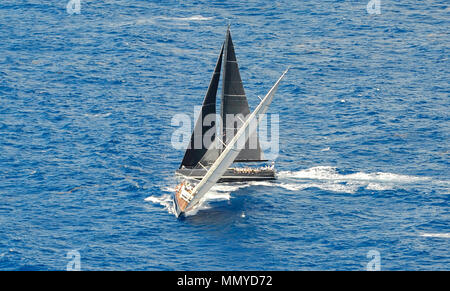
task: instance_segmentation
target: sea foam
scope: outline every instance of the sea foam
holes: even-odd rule
[[[297,171],[280,171],[277,175],[277,181],[258,181],[234,183],[226,183],[216,184],[201,200],[198,206],[188,213],[187,216],[194,215],[200,210],[212,208],[210,202],[217,201],[226,201],[232,199],[232,193],[244,188],[255,186],[274,187],[282,188],[291,191],[300,191],[306,189],[314,188],[337,193],[344,193],[353,194],[361,188],[373,191],[384,191],[399,188],[404,188],[413,183],[430,181],[430,177],[421,177],[383,172],[370,173],[360,172],[348,174],[340,174],[336,167],[326,166],[318,166]],[[144,200],[162,205],[167,210],[171,213],[174,213],[173,204],[173,199],[174,187],[168,187],[166,186],[161,189],[170,194],[166,194],[160,197],[150,196]]]
[[[424,233],[419,236],[425,237],[440,238],[450,238],[450,233]]]

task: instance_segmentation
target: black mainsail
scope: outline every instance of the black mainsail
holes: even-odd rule
[[[229,27],[228,27],[225,41],[220,52],[213,75],[203,102],[201,111],[195,125],[188,148],[185,153],[180,169],[184,167],[189,168],[198,168],[213,164],[223,149],[220,144],[226,145],[236,134],[245,119],[250,113],[248,103],[241,78]],[[222,137],[217,140],[214,133],[211,140],[215,140],[209,148],[205,147],[203,142],[203,138],[207,132],[216,132],[216,122],[206,127],[203,122],[206,116],[210,114],[216,114],[216,99],[221,71],[222,72],[221,114]],[[257,130],[249,138],[237,157],[234,162],[259,162],[268,161],[263,159],[263,155],[260,145]],[[228,124],[226,119],[232,116],[233,120]]]
[[[206,163],[213,163],[218,156],[218,151],[214,150],[217,154],[208,154],[209,160],[204,159],[205,154],[208,150],[203,143],[203,136],[209,131],[216,132],[216,121],[209,126],[204,126],[203,122],[206,116],[210,114],[216,114],[216,98],[219,82],[222,63],[222,58],[224,50],[223,44],[220,54],[205,97],[202,106],[201,110],[192,133],[190,142],[183,159],[180,168],[184,167],[191,168],[197,166],[202,159]],[[213,134],[212,139],[215,139],[215,134]]]
[[[234,137],[240,127],[241,127],[246,116],[250,114],[248,103],[241,78],[229,27],[228,28],[224,48],[224,63],[223,67],[221,115],[222,117],[222,140],[225,145]],[[267,161],[263,159],[257,132],[251,135],[246,143],[245,148],[241,150],[241,151],[234,162]],[[228,122],[227,118],[231,115],[233,116],[233,121]],[[234,118],[236,116],[240,116],[240,118]]]

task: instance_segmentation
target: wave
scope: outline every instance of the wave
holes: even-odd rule
[[[165,194],[161,196],[160,197],[150,196],[144,199],[144,201],[151,202],[155,204],[159,204],[164,207],[162,208],[170,213],[175,215],[175,211],[173,203],[173,196],[169,194]]]
[[[109,112],[108,113],[104,113],[92,114],[84,114],[84,116],[89,117],[108,117],[113,113]]]
[[[237,190],[242,187],[248,187],[251,185],[239,184],[241,185],[225,184],[217,184],[201,199],[199,204],[191,211],[184,214],[187,216],[191,216],[197,214],[198,211],[203,210],[209,209],[212,207],[209,202],[218,201],[226,201],[231,199],[231,193]],[[173,203],[173,194],[165,194],[159,197],[154,196],[150,196],[144,199],[145,201],[154,203],[163,206],[163,209],[167,211],[171,214],[175,214],[175,209]],[[168,186],[162,188],[163,192],[174,193],[176,187],[166,187]]]
[[[280,171],[277,175],[277,181],[256,181],[244,183],[223,183],[215,185],[203,198],[194,210],[186,214],[187,216],[194,215],[200,210],[211,208],[210,202],[217,201],[231,200],[231,193],[241,189],[253,186],[276,187],[285,189],[291,191],[300,191],[306,189],[314,188],[337,193],[347,193],[352,194],[356,192],[361,188],[373,191],[384,191],[399,188],[404,188],[413,183],[431,181],[430,177],[420,177],[383,172],[369,173],[360,172],[349,174],[340,174],[336,167],[326,166],[319,166],[297,171]],[[172,194],[166,194],[160,197],[156,197],[150,196],[144,200],[160,204],[171,213],[175,213],[173,207],[173,199]],[[162,190],[169,193],[174,193],[174,187],[163,187]]]
[[[334,180],[343,180],[347,181],[351,180],[356,181],[367,181],[374,182],[372,181],[387,182],[408,182],[427,181],[431,179],[427,177],[420,177],[405,175],[389,173],[380,172],[374,173],[367,173],[361,172],[350,174],[339,174],[336,167],[326,166],[318,166],[307,169],[294,172],[288,171],[283,171],[279,172],[278,176],[282,178],[298,178],[311,179]]]
[[[340,174],[336,167],[326,166],[319,166],[297,171],[282,171],[277,174],[280,181],[284,180],[294,182],[296,184],[285,187],[287,189],[297,190],[312,187],[335,192],[354,193],[360,188],[364,188],[368,190],[380,191],[391,190],[397,188],[403,188],[407,185],[413,183],[431,181],[430,177],[421,177],[382,172],[370,173],[360,172],[349,174]]]
[[[205,17],[201,15],[196,15],[189,17],[177,18],[173,18],[174,20],[187,21],[204,21],[211,20],[214,18],[212,17]]]
[[[194,16],[184,17],[167,17],[163,16],[159,17],[156,18],[160,20],[173,21],[184,21],[182,22],[191,21],[206,21],[211,20],[214,18],[212,17],[205,17],[201,15],[192,15]]]
[[[424,233],[419,236],[425,237],[440,238],[450,238],[450,233]]]
[[[175,22],[191,22],[208,21],[214,19],[213,17],[205,17],[201,15],[192,15],[194,16],[184,17],[171,17],[161,16],[150,18],[140,18],[135,20],[131,20],[118,23],[111,23],[111,26],[115,27],[128,26],[139,25],[137,26],[146,25],[153,25],[157,23],[158,21]]]

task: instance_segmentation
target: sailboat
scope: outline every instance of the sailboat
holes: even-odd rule
[[[174,200],[175,214],[178,217],[189,211],[193,210],[201,201],[204,196],[217,182],[227,170],[243,149],[238,146],[244,144],[245,144],[250,136],[255,133],[256,127],[250,125],[255,121],[257,125],[261,121],[268,109],[268,107],[272,101],[279,84],[284,77],[288,70],[286,70],[277,81],[262,100],[255,110],[247,117],[243,124],[238,130],[236,134],[227,145],[216,160],[211,166],[199,183],[192,183],[187,179],[177,186]]]
[[[213,148],[203,149],[203,154],[197,152],[198,163],[204,161],[206,156],[210,158],[209,154],[214,153],[218,154],[212,163],[208,168],[202,164],[205,172],[201,179],[193,179],[192,176],[186,176],[183,182],[176,187],[174,200],[175,215],[179,217],[192,210],[199,204],[206,193],[220,180],[230,171],[229,167],[243,156],[248,158],[252,153],[247,152],[251,150],[247,148],[249,139],[257,134],[256,126],[250,126],[254,124],[258,125],[262,119],[272,101],[279,84],[284,77],[288,70],[286,70],[272,87],[252,113],[245,116],[242,125],[234,129],[235,134],[224,146],[220,152]],[[228,51],[223,58],[228,62],[233,63],[235,69],[232,81],[229,81],[235,86],[241,84],[238,88],[242,87],[237,67],[237,63],[234,54],[234,50],[230,50],[230,43],[232,48],[232,43],[229,29],[228,27],[226,40],[222,48],[208,92],[203,103],[203,109],[210,110],[215,110],[210,102],[215,96],[215,92],[209,95],[210,91],[217,91],[217,87],[218,81],[215,81],[220,70],[222,53],[224,53],[224,48],[228,47]],[[240,109],[244,103],[245,94],[231,94],[225,89],[223,95],[228,96],[233,95],[238,96],[239,102],[233,103],[230,107],[236,110]],[[232,54],[232,58],[228,59],[226,54]],[[196,126],[203,126],[202,123],[197,122]],[[195,138],[195,130],[191,138]],[[226,77],[227,72],[223,73]],[[186,159],[187,152],[183,161]],[[225,67],[234,67],[225,65]],[[223,85],[226,88],[228,84]],[[202,117],[203,111],[199,117]]]
[[[250,114],[250,110],[242,82],[229,26],[228,27],[225,40],[220,51],[213,74],[189,143],[180,166],[176,171],[178,177],[201,180],[206,174],[211,166],[217,159],[243,123],[243,119]],[[257,167],[249,167],[248,163],[257,162],[261,163],[268,162],[264,157],[261,148],[257,130],[251,136],[233,162],[246,166],[229,167],[217,182],[237,182],[271,180],[276,179],[274,164]],[[209,125],[205,125],[205,119],[211,115],[216,115],[216,99],[221,73],[222,77],[220,121],[215,120]],[[204,136],[213,132],[211,139],[215,141],[208,146],[204,142]],[[215,136],[216,131],[221,124],[220,136]]]

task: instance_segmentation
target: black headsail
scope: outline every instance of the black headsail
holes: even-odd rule
[[[220,74],[222,63],[222,58],[224,50],[224,46],[222,46],[221,52],[217,61],[215,69],[210,83],[205,97],[203,102],[201,111],[195,125],[195,127],[191,137],[190,143],[186,151],[183,159],[180,168],[184,167],[191,168],[197,166],[202,159],[208,150],[203,143],[203,136],[209,131],[216,132],[216,121],[210,126],[203,126],[203,122],[206,116],[210,114],[216,114],[216,98],[219,82]],[[214,161],[217,156],[212,155],[208,155],[212,161],[205,161],[205,163]],[[215,136],[214,134],[211,139],[214,140]]]
[[[221,105],[222,127],[222,140],[225,144],[230,141],[242,124],[241,120],[233,123],[233,127],[227,127],[227,114],[237,115],[242,114],[245,118],[250,112],[241,77],[229,28],[228,27],[224,48],[224,60],[222,80],[222,101]],[[234,162],[264,161],[258,136],[256,131],[255,134],[249,137],[244,149],[243,148]]]

